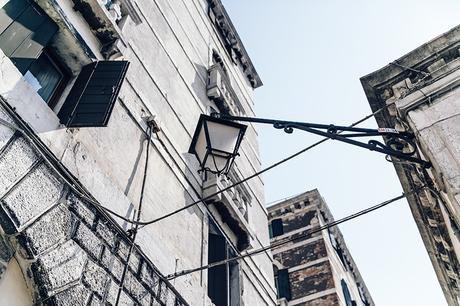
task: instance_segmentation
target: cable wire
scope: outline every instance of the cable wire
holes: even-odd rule
[[[148,130],[148,137],[147,141],[145,162],[144,169],[143,177],[140,194],[139,203],[137,211],[136,222],[140,221],[141,214],[142,210],[142,206],[144,197],[145,185],[148,171],[149,153],[150,144],[152,139],[152,134],[153,126],[149,123]],[[137,235],[139,224],[133,224],[132,233],[132,242],[130,246],[125,265],[124,266],[116,299],[115,306],[118,306],[124,285],[124,279],[125,279],[133,249],[135,244],[135,240]]]
[[[85,190],[82,191],[79,184],[74,180],[72,175],[64,167],[60,167],[67,175],[65,176],[59,171],[56,171],[69,185],[78,195],[94,205],[99,207],[108,213],[113,215],[129,223],[144,226],[152,224],[167,218],[180,212],[190,208],[200,203],[202,203],[222,193],[256,177],[300,155],[331,139],[329,138],[324,138],[271,165],[247,177],[205,197],[197,200],[171,212],[157,218],[147,221],[134,220],[126,217],[102,205]],[[31,142],[50,165],[56,170],[56,167],[52,161],[50,161],[46,153],[48,153],[47,148],[43,148],[43,146],[38,146],[35,138],[25,131],[1,119],[0,123],[18,131],[31,141]],[[394,103],[390,103],[357,121],[347,127],[353,127],[365,121],[379,113],[393,104]],[[339,131],[336,133],[340,134],[343,131]]]
[[[167,218],[178,213],[182,211],[190,208],[198,204],[206,201],[220,194],[264,173],[292,159],[331,139],[329,138],[324,138],[291,155],[247,177],[205,197],[197,200],[180,208],[175,210],[160,217],[153,219],[149,221],[141,221],[139,222],[125,217],[97,203],[101,208],[127,222],[135,224],[143,225],[143,226],[152,224]],[[347,127],[353,127],[365,121],[379,113],[393,104],[388,104],[350,125]],[[338,134],[342,132],[343,131],[338,131]]]
[[[314,234],[338,225],[384,207],[392,203],[418,192],[427,186],[422,186],[416,188],[411,191],[398,196],[350,215],[340,219],[315,228],[305,233],[294,238],[288,238],[283,240],[277,241],[270,245],[234,257],[198,267],[196,268],[184,270],[167,276],[165,277],[169,280],[195,272],[211,268],[241,259],[259,254],[268,250],[272,250],[298,240],[306,238]]]

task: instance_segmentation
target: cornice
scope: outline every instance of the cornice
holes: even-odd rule
[[[457,26],[398,59],[386,66],[365,76],[360,79],[373,113],[381,109],[375,117],[379,127],[395,127],[400,120],[405,121],[406,115],[409,111],[419,107],[424,103],[431,103],[437,98],[449,92],[460,85],[460,26]],[[436,273],[449,305],[459,305],[456,297],[460,291],[459,287],[460,277],[458,270],[459,263],[453,252],[453,246],[448,233],[447,227],[442,216],[440,204],[446,206],[441,199],[437,200],[432,198],[426,190],[416,195],[408,197],[409,206]],[[427,171],[420,173],[414,168],[409,168],[399,164],[394,164],[395,168],[404,191],[408,192],[432,180]]]
[[[257,88],[263,85],[263,84],[237,32],[221,1],[219,0],[208,0],[209,9],[208,10],[208,14],[211,20],[222,39],[224,46],[230,57],[235,63],[240,64],[245,75],[253,88]]]

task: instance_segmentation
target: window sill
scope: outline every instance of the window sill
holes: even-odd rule
[[[27,122],[30,124],[34,131],[41,133],[60,129],[60,125],[58,117],[46,103],[26,81],[20,72],[8,57],[0,49],[0,94],[9,105],[15,108],[16,112]]]

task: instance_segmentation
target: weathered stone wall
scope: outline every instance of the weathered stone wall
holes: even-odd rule
[[[16,260],[19,264],[35,304],[58,305],[98,305],[104,302],[114,305],[128,256],[131,240],[119,226],[99,209],[84,200],[71,189],[58,170],[50,166],[29,139],[22,134],[0,124],[0,191],[0,288],[3,287],[1,275],[5,272],[9,261]],[[187,305],[185,301],[162,276],[140,249],[135,246],[124,281],[124,289],[121,295],[120,305],[129,305],[135,303],[141,305]],[[10,295],[1,297],[13,306],[24,297],[16,297],[14,291]],[[0,108],[0,119],[18,126],[4,110]]]
[[[431,189],[425,189],[414,196],[408,198],[411,210],[446,298],[449,305],[460,305],[460,272],[459,268],[460,250],[460,169],[460,105],[459,101],[460,91],[460,73],[458,69],[460,65],[460,27],[458,26],[405,55],[391,64],[362,78],[361,80],[370,104],[374,111],[382,109],[376,117],[379,127],[392,127],[414,133],[416,152],[420,157],[431,162],[432,168],[424,169],[416,165],[395,160],[394,166],[404,189],[407,193],[418,186],[428,185]]]

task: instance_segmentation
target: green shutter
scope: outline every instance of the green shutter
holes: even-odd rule
[[[277,276],[278,282],[278,294],[279,298],[285,298],[290,301],[291,297],[290,286],[288,269],[280,269]]]
[[[49,41],[54,35],[57,32],[58,28],[56,24],[47,17],[44,21],[36,31],[27,37],[15,51],[12,55],[11,58],[20,72],[23,74],[27,71],[32,62],[36,60],[40,55],[44,47],[45,48]]]
[[[44,20],[44,16],[38,13],[35,8],[29,5],[23,13],[12,23],[8,27],[0,36],[0,45],[6,56],[10,57],[16,49],[20,46],[23,41],[37,29],[38,29]]]
[[[57,25],[36,5],[24,0],[10,0],[0,11],[0,47],[6,56],[10,57],[19,70],[24,74],[32,62],[39,57],[43,49],[58,29]]]
[[[87,127],[106,126],[112,111],[121,86],[130,63],[126,61],[98,61],[85,66],[80,73],[61,110],[58,115],[60,121],[68,127]]]
[[[9,0],[4,6],[0,8],[0,36],[8,27],[26,8],[30,4],[25,0]]]

